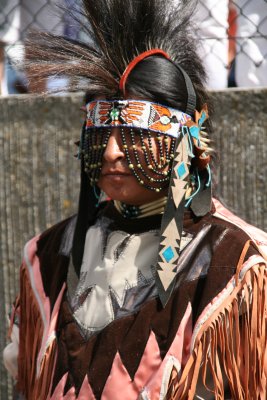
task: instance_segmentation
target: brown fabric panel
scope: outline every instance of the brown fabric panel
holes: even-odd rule
[[[218,293],[222,291],[226,284],[236,272],[236,268],[243,248],[249,237],[245,232],[235,227],[231,223],[227,229],[225,229],[215,242],[213,252],[211,263],[207,277],[206,277],[202,295],[200,298],[197,317],[203,310],[206,306]],[[246,255],[245,260],[254,254],[258,254],[258,251],[254,245],[251,245]],[[213,236],[216,240],[217,231],[216,229]],[[219,224],[217,228],[223,225]]]
[[[117,351],[118,350],[129,375],[133,378],[141,359],[151,331],[153,329],[159,344],[162,358],[164,357],[170,346],[174,338],[188,303],[188,301],[194,299],[196,284],[188,282],[184,287],[175,292],[171,298],[165,309],[162,309],[160,302],[156,299],[149,301],[142,306],[138,313],[129,316],[115,321],[87,342],[83,338],[72,316],[66,300],[62,306],[58,326],[59,354],[53,387],[54,388],[65,372],[69,370],[72,376],[67,382],[66,393],[74,378],[77,393],[87,372],[95,394],[100,397]],[[190,268],[190,264],[185,270],[185,276]]]
[[[247,235],[230,223],[217,219],[209,214],[203,218],[192,220],[191,217],[185,220],[185,231],[195,235],[205,226],[213,224],[200,244],[191,250],[187,258],[187,264],[180,275],[177,286],[164,310],[156,299],[151,300],[144,304],[138,312],[115,321],[109,325],[99,333],[87,340],[83,336],[73,318],[66,300],[62,304],[57,330],[58,334],[58,359],[53,384],[53,389],[68,370],[71,374],[66,385],[66,392],[75,382],[76,392],[78,393],[86,373],[97,399],[101,399],[101,394],[111,369],[116,352],[119,351],[124,364],[132,379],[138,367],[151,330],[153,330],[158,341],[162,358],[166,354],[174,338],[189,300],[192,302],[195,321],[204,308],[225,286],[233,274],[243,246],[247,239]],[[39,243],[38,251],[42,262],[42,269],[47,291],[53,300],[58,289],[58,282],[65,280],[68,258],[57,255],[64,229],[64,223],[42,237]],[[257,251],[251,247],[249,255]]]
[[[131,327],[134,316],[130,316],[113,322],[105,329],[98,334],[91,337],[88,341],[84,338],[79,330],[78,326],[74,320],[66,299],[65,298],[61,308],[60,317],[58,323],[58,359],[53,384],[53,391],[65,372],[69,371],[71,376],[67,383],[66,392],[72,379],[75,383],[76,391],[78,393],[84,379],[86,373],[88,373],[89,381],[94,391],[96,398],[100,398],[102,391],[111,368],[114,357],[122,342],[125,335]]]
[[[170,300],[164,309],[163,309],[156,315],[152,322],[152,329],[155,334],[160,348],[162,360],[170,348],[170,347],[174,339],[180,324],[182,318],[186,310],[189,301],[194,302],[197,286],[197,281],[187,282],[177,290],[175,290]]]
[[[45,231],[41,234],[38,242],[39,244],[37,252],[41,257],[43,251],[50,253],[56,253],[59,251],[63,235],[68,224],[74,217],[73,216],[71,217],[66,219],[58,223]]]
[[[72,370],[75,377],[75,386],[80,388],[88,367],[92,354],[92,345],[84,339],[79,330],[77,325],[74,320],[66,299],[64,296],[59,315],[57,327],[57,333],[58,351],[56,367],[52,387],[52,394],[57,384],[65,373],[69,371],[70,372],[70,376],[67,382],[67,386],[69,389],[69,384],[72,379]],[[84,362],[84,358],[86,358],[86,362]]]
[[[111,369],[113,361],[117,351],[121,352],[123,345],[129,341],[127,335],[130,331],[136,333],[134,342],[131,342],[131,345],[129,357],[133,363],[139,363],[142,355],[142,351],[147,341],[150,331],[147,323],[148,321],[145,317],[148,310],[146,306],[144,315],[142,314],[143,308],[138,313],[115,321],[108,326],[101,332],[97,336],[95,344],[94,352],[91,364],[89,368],[89,373],[90,381],[97,399],[100,398],[105,384]],[[143,317],[143,329],[137,331],[134,329],[136,320]],[[135,342],[139,342],[138,353],[134,355],[133,348],[135,346]],[[154,301],[152,300],[151,304],[151,309],[154,310]]]
[[[198,286],[198,280],[186,282],[186,277],[197,261],[197,253],[184,272],[183,284],[174,292],[167,306],[163,310],[158,299],[150,300],[142,306],[138,313],[115,321],[87,342],[83,339],[78,327],[74,321],[66,301],[62,306],[58,327],[59,335],[59,354],[57,367],[53,385],[54,388],[65,372],[70,370],[72,377],[68,380],[68,390],[74,379],[77,393],[87,372],[96,397],[100,398],[111,368],[116,353],[118,350],[129,375],[133,378],[142,357],[144,350],[152,328],[156,336],[160,348],[162,359],[165,355],[174,339],[189,300],[194,304]],[[210,258],[205,262],[209,264]],[[205,242],[209,243],[208,237]]]
[[[109,375],[116,352],[119,351],[122,360],[129,374],[133,379],[143,354],[144,349],[152,329],[155,334],[160,348],[162,359],[170,347],[176,333],[189,299],[194,297],[195,290],[197,282],[187,282],[184,287],[175,292],[167,306],[163,310],[158,299],[154,299],[146,303],[136,314],[114,321],[98,334],[92,337],[87,341],[82,336],[77,325],[72,316],[66,300],[64,302],[61,309],[61,314],[58,325],[58,359],[53,384],[53,391],[64,374],[69,371],[70,375],[65,388],[66,393],[75,382],[76,393],[78,394],[86,373],[87,374],[97,400],[100,399],[104,386]]]
[[[45,294],[49,297],[51,305],[51,311],[62,287],[62,284],[66,281],[69,262],[69,257],[59,254],[59,251],[64,233],[67,226],[71,219],[70,217],[44,232],[40,237],[37,243],[37,251],[36,253],[40,260],[40,268]]]

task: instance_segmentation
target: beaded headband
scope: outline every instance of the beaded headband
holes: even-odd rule
[[[176,138],[179,136],[180,127],[184,125],[193,118],[191,116],[178,110],[155,103],[146,101],[130,100],[118,100],[114,101],[100,100],[96,100],[87,104],[86,109],[87,113],[86,124],[86,129],[95,128],[109,128],[117,126],[132,128],[144,129],[163,134]]]

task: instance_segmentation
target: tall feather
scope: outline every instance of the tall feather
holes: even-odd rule
[[[69,89],[74,91],[81,90],[86,90],[93,94],[99,93],[109,96],[117,95],[120,77],[130,61],[140,53],[153,48],[160,48],[167,52],[173,61],[182,66],[189,74],[194,84],[201,84],[205,75],[201,62],[198,57],[194,47],[194,37],[190,21],[192,13],[196,5],[196,0],[182,0],[175,7],[172,1],[155,0],[83,0],[83,7],[78,17],[73,15],[74,19],[78,19],[81,27],[88,40],[83,42],[53,35],[49,33],[33,33],[27,45],[27,56],[30,61],[27,68],[32,79],[42,79],[49,76],[66,76],[70,77]]]

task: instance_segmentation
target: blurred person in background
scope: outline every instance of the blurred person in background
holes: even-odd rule
[[[11,69],[10,62],[10,58],[7,57],[6,50],[7,52],[6,46],[9,44],[15,44],[19,39],[19,0],[0,0],[0,95],[6,95],[10,93],[16,93],[15,81],[13,80],[10,86],[10,75]]]
[[[251,1],[239,0],[235,0],[238,15],[237,24],[236,57],[236,82],[238,87],[254,87],[267,86],[267,0],[255,0]]]
[[[198,30],[198,35],[200,40],[198,52],[202,58],[207,71],[207,87],[216,90],[227,88],[227,86],[250,87],[267,86],[267,2],[264,0],[199,0],[196,10],[193,17]],[[175,4],[179,3],[179,0],[174,0]]]
[[[211,0],[205,1],[199,0],[198,7],[195,16],[196,23],[199,28],[199,36],[202,40],[201,54],[207,69],[208,77],[207,83],[209,88],[214,89],[222,89],[228,86],[249,87],[258,87],[267,85],[267,2],[264,0]]]
[[[211,89],[218,90],[226,88],[228,85],[228,49],[229,45],[228,40],[227,33],[229,26],[228,20],[229,8],[229,0],[206,0],[204,1],[199,1],[194,17],[195,24],[198,28],[198,34],[200,41],[199,49],[198,49],[200,57],[202,58],[207,72],[207,87]]]
[[[0,0],[0,46],[2,50],[0,54],[1,74],[1,93],[6,95],[16,93],[28,91],[33,92],[44,92],[47,88],[47,81],[38,82],[38,87],[33,81],[29,81],[23,72],[19,72],[16,68],[17,64],[21,64],[23,60],[27,60],[27,55],[23,44],[29,33],[35,30],[49,32],[56,34],[62,35],[64,31],[63,10],[60,6],[64,5],[63,0]]]

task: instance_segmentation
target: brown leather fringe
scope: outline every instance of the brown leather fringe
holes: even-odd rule
[[[216,400],[224,399],[224,386],[227,381],[233,399],[244,400],[266,400],[267,388],[267,311],[267,273],[265,264],[258,264],[251,268],[235,288],[233,292],[204,324],[196,338],[194,350],[187,363],[180,378],[176,377],[170,380],[168,393],[166,397],[169,400],[192,400],[196,392],[197,383],[202,381],[205,387],[213,393]],[[206,383],[208,373],[212,376],[213,387],[208,388]]]
[[[21,273],[21,278],[20,297],[19,301],[21,312],[25,314],[20,319],[20,339],[19,346],[18,369],[18,378],[17,387],[18,391],[24,395],[27,400],[37,400],[46,399],[49,390],[55,356],[55,341],[53,341],[47,350],[41,366],[41,370],[38,378],[36,375],[37,359],[41,346],[43,334],[43,323],[38,304],[32,290],[27,270],[26,270],[25,266],[22,266]]]
[[[12,311],[9,323],[9,327],[7,335],[7,336],[10,340],[11,337],[13,326],[15,323],[15,318],[16,314],[18,317],[20,313],[20,298],[21,297],[17,296],[15,302],[14,302]]]

